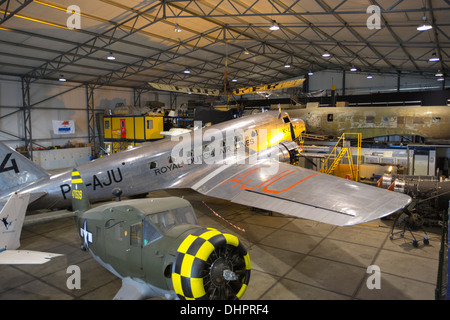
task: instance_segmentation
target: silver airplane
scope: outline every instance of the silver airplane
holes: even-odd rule
[[[84,178],[89,199],[93,202],[111,200],[111,193],[114,188],[121,188],[124,196],[143,194],[156,190],[189,188],[207,196],[223,199],[240,204],[340,226],[366,222],[391,214],[407,206],[411,200],[409,196],[320,173],[292,165],[298,155],[298,145],[294,142],[306,128],[301,119],[291,119],[287,113],[267,112],[228,121],[172,138],[144,144],[106,157],[97,159],[78,167],[78,171]],[[0,148],[0,206],[13,192],[30,193],[29,209],[56,208],[70,207],[72,199],[71,190],[71,169],[60,174],[50,175],[26,158],[1,143]]]

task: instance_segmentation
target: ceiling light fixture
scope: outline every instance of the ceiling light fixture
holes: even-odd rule
[[[286,68],[290,68],[292,64],[293,60],[293,58],[291,55],[286,62],[284,66]]]
[[[430,57],[429,62],[435,62],[440,61],[440,58],[435,54],[437,53],[433,53],[431,59]]]
[[[182,31],[179,27],[177,23],[175,23],[174,26],[174,32],[178,32],[177,33]]]
[[[424,15],[422,19],[423,19],[423,24],[417,27],[417,30],[420,31],[425,31],[429,30],[433,28],[432,25],[426,23],[427,19],[425,15]]]
[[[190,70],[187,69],[183,71],[185,74],[190,74]]]
[[[356,72],[357,70],[357,68],[353,66],[350,68],[351,73],[352,72]]]
[[[367,79],[372,79],[373,77],[373,76],[369,74],[367,77]]]
[[[437,77],[443,77],[443,73],[439,70],[438,71],[435,75]]]
[[[445,80],[444,77],[440,77],[436,80],[439,81],[444,81]]]
[[[326,58],[331,56],[331,54],[327,51],[325,51],[322,55],[323,57],[327,57]]]
[[[308,76],[313,76],[314,73],[311,71],[309,71],[308,74]]]
[[[280,29],[278,24],[277,24],[275,20],[273,20],[272,23],[271,27],[269,29],[273,31],[279,30]]]
[[[110,53],[107,57],[108,60],[115,60],[116,59],[112,52],[110,52]]]
[[[234,82],[237,82],[237,79],[233,79],[230,81]]]
[[[64,77],[63,75],[60,75],[59,81],[62,82],[66,82],[67,81]]]

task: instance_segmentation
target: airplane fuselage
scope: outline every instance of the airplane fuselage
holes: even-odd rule
[[[194,169],[197,163],[204,163],[215,156],[219,157],[222,151],[224,157],[231,153],[236,152],[236,148],[243,148],[248,150],[254,148],[256,140],[263,140],[263,149],[270,145],[275,145],[282,141],[291,139],[291,128],[298,133],[304,130],[304,122],[296,121],[292,127],[286,119],[287,115],[270,112],[228,121],[217,125],[210,129],[206,128],[178,137],[176,141],[168,139],[142,144],[135,148],[92,161],[77,168],[85,182],[90,201],[95,202],[112,199],[112,190],[117,187],[121,188],[124,196],[139,195],[155,190],[183,187],[182,178],[194,181],[203,177],[197,177]],[[70,207],[72,201],[71,190],[71,170],[36,181],[19,191],[22,192],[46,192],[47,194],[29,206],[29,210]],[[183,141],[186,136],[193,147],[193,154],[190,160],[182,163],[173,157],[172,150]],[[226,132],[244,130],[247,137],[241,141],[233,142],[231,148],[225,146]],[[220,148],[212,148],[210,144],[217,138],[211,138],[211,133],[207,136],[207,130],[212,130],[213,136],[223,137]],[[263,130],[269,131],[263,134]]]
[[[173,289],[171,276],[173,263],[179,246],[187,236],[196,230],[205,229],[197,225],[187,224],[177,225],[162,236],[154,227],[150,227],[158,236],[149,235],[145,214],[139,208],[152,206],[151,199],[137,199],[137,200],[114,202],[103,205],[77,215],[77,228],[86,248],[98,263],[121,279],[126,279],[138,286],[149,296],[164,296],[171,299],[176,298]],[[188,203],[184,206],[191,206],[186,200],[175,198],[162,199],[172,204],[183,201]],[[144,243],[146,236],[154,239],[148,243]]]
[[[354,133],[362,133],[363,139],[390,135],[417,136],[435,140],[440,139],[450,139],[450,107],[440,106],[421,107],[423,106],[391,107],[311,107],[309,106],[305,109],[296,109],[288,111],[291,117],[298,117],[304,120],[308,132],[332,136],[340,136],[343,132]]]

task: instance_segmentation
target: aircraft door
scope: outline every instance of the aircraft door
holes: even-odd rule
[[[134,275],[140,276],[143,274],[142,261],[142,245],[143,225],[143,221],[141,220],[130,225],[130,247],[126,250],[127,260],[131,262],[129,266],[130,266],[130,270]]]
[[[119,274],[124,275],[140,276],[143,274],[142,267],[142,217],[137,213],[133,214],[133,211],[129,211],[121,208],[115,208],[113,213],[107,210],[105,220],[105,262],[110,264]]]

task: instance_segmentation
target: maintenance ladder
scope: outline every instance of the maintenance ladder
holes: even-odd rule
[[[361,154],[361,147],[362,133],[343,133],[326,159],[322,161],[322,167],[318,171],[328,174],[333,174],[339,164],[346,154],[349,163],[351,179],[355,181],[359,181],[360,172]],[[357,136],[357,147],[351,147],[351,144],[346,145],[346,138],[348,142],[350,140],[349,136]],[[357,153],[356,158],[356,164],[354,163],[352,154],[351,149],[356,149]]]

